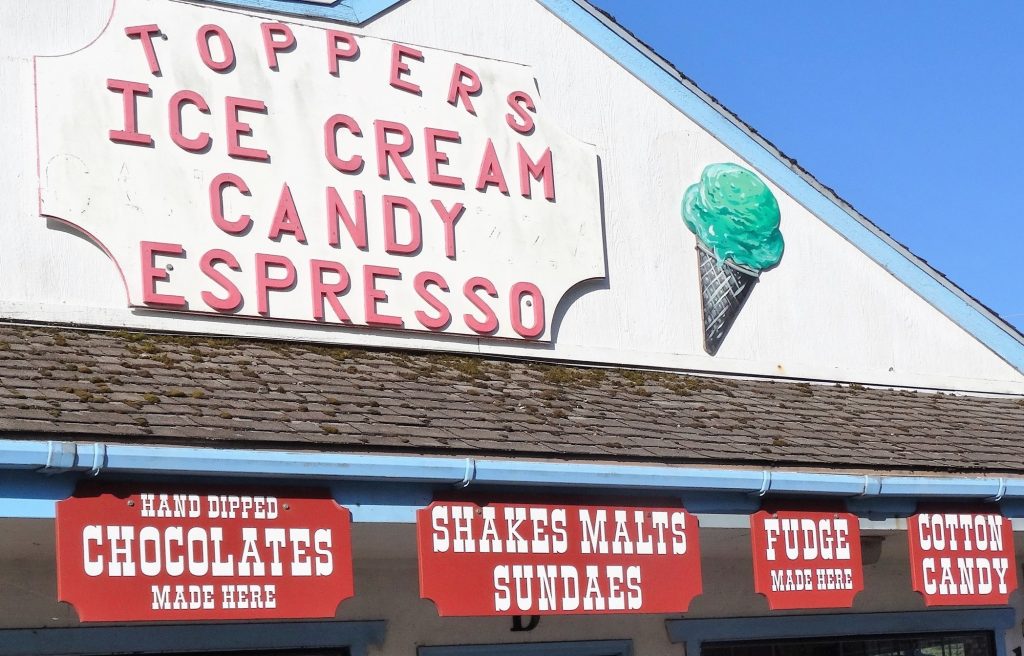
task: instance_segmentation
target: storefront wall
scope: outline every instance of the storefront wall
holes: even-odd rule
[[[417,0],[377,6],[384,12],[360,27],[257,11],[258,2],[235,1],[233,7],[172,0],[67,0],[0,5],[0,25],[17,25],[0,44],[1,186],[11,192],[0,214],[0,319],[432,351],[445,351],[682,371],[1007,395],[1024,394],[1023,351],[997,323],[828,195],[764,144],[660,65],[633,40],[569,0]],[[560,199],[581,200],[571,207],[529,199],[581,232],[553,239],[564,252],[577,238],[585,254],[554,261],[543,283],[559,290],[544,334],[521,338],[504,326],[491,330],[420,330],[336,325],[245,308],[243,315],[159,311],[158,303],[129,308],[120,269],[84,227],[98,220],[116,236],[118,227],[145,228],[142,239],[185,239],[195,217],[209,217],[209,178],[238,163],[223,153],[181,152],[168,144],[165,123],[170,78],[213,97],[260,93],[272,108],[311,106],[292,126],[259,124],[250,139],[292,155],[312,143],[315,159],[238,165],[253,180],[252,201],[270,209],[283,182],[294,181],[296,191],[321,176],[324,118],[347,109],[345,81],[323,72],[322,32],[323,28],[351,30],[367,43],[366,55],[351,66],[374,66],[395,41],[424,49],[425,92],[418,101],[395,95],[399,114],[359,117],[405,121],[416,127],[446,127],[460,109],[445,100],[447,72],[430,69],[432,62],[470,57],[495,87],[524,79],[538,91],[539,117],[573,166],[557,167]],[[754,590],[747,514],[705,516],[700,548],[704,591],[683,615],[545,617],[530,631],[512,632],[512,619],[443,617],[419,592],[415,528],[407,502],[403,521],[357,516],[354,531],[355,596],[339,605],[337,622],[386,621],[386,635],[374,653],[410,656],[420,647],[609,641],[607,653],[580,645],[551,648],[559,656],[651,655],[700,648],[695,634],[721,639],[839,635],[1006,628],[993,614],[928,609],[911,587],[905,524],[863,522],[865,533],[884,537],[880,559],[865,566],[865,588],[850,609],[773,612]],[[702,317],[697,242],[679,215],[682,197],[711,164],[745,167],[779,202],[786,258],[765,270],[722,346],[709,349]],[[45,629],[40,635],[81,628],[73,608],[57,601],[54,526],[49,504],[62,497],[22,471],[26,494],[0,487],[0,508],[25,519],[0,519],[0,625],[4,630]],[[406,279],[427,266],[448,265],[462,279],[481,273],[463,265],[467,261],[509,274],[533,246],[492,240],[512,215],[498,190],[450,195],[471,205],[468,221],[497,222],[484,238],[462,242],[458,259],[439,242],[416,252],[386,253],[372,243],[367,251],[394,265],[404,261]],[[159,97],[138,99],[142,124],[154,127],[161,169],[130,145],[111,146],[105,136],[123,120],[121,98],[104,88],[78,88],[85,74],[146,79]],[[235,41],[240,70],[211,74],[197,58],[196,26],[217,23]],[[203,649],[254,648],[246,625],[180,626]],[[266,70],[260,24],[285,20],[304,38],[279,52],[281,71]],[[171,74],[152,77],[142,43],[124,34],[126,14],[135,23],[158,22],[165,38],[154,42]],[[432,195],[418,151],[409,163],[418,182],[358,178],[377,194]],[[295,199],[310,234],[322,241],[328,224],[320,196]],[[290,234],[267,235],[266,216],[256,216],[261,247],[301,253],[308,246]],[[386,65],[353,77],[380,83],[370,108],[388,107],[395,92]],[[1014,593],[1013,627],[995,639],[1001,655],[1020,648],[1024,602]],[[317,645],[325,623],[287,624],[290,648]],[[974,501],[1003,498],[1008,481],[976,480]],[[222,235],[202,223],[215,237],[202,251],[250,239],[245,234]],[[469,128],[466,141],[483,140],[506,123],[499,101],[497,128]],[[745,472],[757,482],[744,492],[746,509],[755,507],[762,472]],[[91,161],[84,135],[98,136],[107,156]],[[395,293],[394,311],[412,314],[409,290]],[[536,492],[524,476],[503,488],[502,493]],[[476,461],[468,460],[443,490],[449,495],[465,469],[468,484]],[[378,208],[370,211],[372,240],[384,238]],[[842,496],[867,495],[872,479],[866,476]],[[293,61],[311,75],[283,85]],[[453,168],[475,176],[477,164],[453,163],[461,153],[452,145]],[[185,277],[162,264],[163,286]],[[846,614],[839,623],[813,619],[818,612]],[[81,450],[65,468],[88,471]],[[953,502],[963,500],[933,487],[927,496]],[[95,446],[94,474],[102,469],[105,447]],[[27,635],[22,631],[5,644],[0,633],[0,655]],[[131,630],[119,625],[95,630],[117,637]],[[111,54],[86,66],[80,63],[108,46]],[[391,484],[375,482],[373,492],[392,494]],[[47,439],[65,439],[58,420]],[[419,508],[437,491],[419,489]],[[771,471],[764,470],[762,494],[770,491]],[[15,502],[42,509],[15,514]],[[165,653],[174,649],[173,631],[160,647]],[[63,471],[48,456],[41,470]],[[372,302],[353,305],[370,315]],[[827,455],[815,470],[828,473]],[[131,191],[123,201],[109,190]],[[325,4],[290,2],[288,8]],[[34,486],[49,489],[34,500]],[[457,656],[440,650],[422,656]]]
[[[440,617],[432,602],[420,598],[414,524],[354,524],[355,596],[339,605],[336,621],[387,621],[384,642],[370,651],[387,656],[410,656],[418,647],[462,645],[512,645],[520,643],[576,643],[600,640],[629,641],[636,656],[682,652],[684,646],[673,643],[665,626],[686,617],[673,631],[682,635],[682,643],[708,630],[702,621],[715,620],[716,641],[758,639],[757,631],[771,629],[771,618],[803,617],[800,627],[787,629],[786,637],[818,636],[819,613],[840,613],[844,619],[825,636],[932,633],[963,630],[963,616],[970,609],[927,610],[920,596],[911,589],[905,531],[864,527],[867,534],[884,537],[879,561],[864,566],[865,588],[851,609],[770,612],[765,599],[754,592],[748,529],[736,528],[705,528],[700,531],[704,593],[695,599],[686,615],[608,615],[585,617],[543,617],[531,632],[513,632],[510,617],[476,618]],[[53,522],[48,520],[3,520],[0,524],[0,591],[0,626],[4,629],[81,627],[72,606],[57,602]],[[1016,618],[1011,629],[997,632],[997,643],[1006,655],[1020,645],[1021,593],[1011,596]],[[742,516],[704,516],[704,523],[736,525]],[[1015,533],[1018,554],[1024,546],[1024,533]],[[307,625],[309,640],[318,632],[316,622]],[[997,627],[968,624],[966,628],[989,630]],[[981,614],[974,621],[990,621],[991,615]],[[245,632],[244,623],[235,625],[240,636]],[[299,637],[296,648],[311,644]]]

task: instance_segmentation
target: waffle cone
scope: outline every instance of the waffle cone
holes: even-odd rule
[[[721,262],[703,245],[699,244],[697,248],[702,297],[702,309],[704,328],[704,349],[710,355],[716,354],[759,278],[758,273],[735,266],[727,261]]]

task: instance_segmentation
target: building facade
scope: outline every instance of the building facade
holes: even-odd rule
[[[0,222],[0,654],[233,653],[457,656],[842,654],[1019,655],[1024,613],[1017,583],[1024,510],[1024,337],[862,216],[585,0],[63,0],[0,7],[2,182],[10,192]]]

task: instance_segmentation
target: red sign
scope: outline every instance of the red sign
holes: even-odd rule
[[[923,595],[927,606],[964,605],[1006,605],[1009,595],[1017,588],[1017,581],[1013,534],[1010,520],[997,513],[946,511],[920,512],[908,519],[908,529],[912,580],[914,589]]]
[[[59,598],[74,605],[82,622],[115,621],[234,620],[334,617],[338,604],[353,594],[349,511],[337,505],[326,490],[207,489],[128,486],[104,487],[81,486],[72,497],[57,504],[56,524]]]
[[[697,519],[680,507],[600,506],[499,503],[480,506],[469,502],[436,502],[417,513],[421,597],[433,600],[441,616],[557,615],[624,613],[673,613],[686,611],[692,599],[702,591]]]
[[[864,587],[858,517],[846,513],[790,511],[769,512],[761,511],[751,516],[751,536],[756,591],[766,597],[772,610],[851,607],[855,597]]]

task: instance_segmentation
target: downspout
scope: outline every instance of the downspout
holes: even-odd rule
[[[999,487],[996,495],[990,498],[986,499],[986,501],[996,503],[1002,501],[1005,495],[1007,488],[1007,482],[1005,478],[1001,477],[998,479],[999,483]]]
[[[465,474],[462,481],[461,481],[455,486],[462,489],[468,488],[476,477],[476,460],[473,458],[467,458],[465,464]]]

